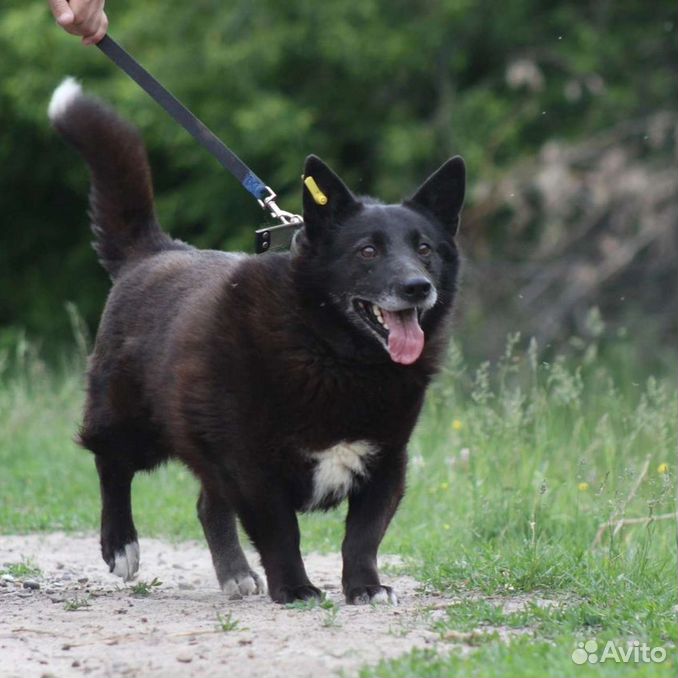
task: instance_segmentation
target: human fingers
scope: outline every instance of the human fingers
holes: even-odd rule
[[[93,35],[83,37],[81,42],[85,45],[91,45],[96,44],[101,41],[106,34],[108,29],[109,23],[107,16],[104,12],[102,14],[99,26]]]
[[[70,6],[75,16],[73,26],[76,30],[77,34],[86,37],[93,37],[101,27],[104,15],[104,0],[70,0]]]
[[[70,26],[75,21],[75,15],[67,0],[48,0],[50,9],[57,23],[63,27]]]

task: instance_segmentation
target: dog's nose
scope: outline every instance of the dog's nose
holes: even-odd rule
[[[425,300],[428,296],[431,290],[432,286],[430,281],[423,277],[413,277],[400,284],[400,294],[403,298],[415,303]]]

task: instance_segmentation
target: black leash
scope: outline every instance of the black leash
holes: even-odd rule
[[[281,210],[276,203],[277,194],[268,186],[202,122],[114,40],[107,35],[96,45],[109,59],[128,75],[201,145],[216,158],[221,165],[230,172],[273,218],[281,223],[269,228],[263,228],[256,231],[255,250],[259,253],[289,245],[293,232],[303,223],[300,216]]]

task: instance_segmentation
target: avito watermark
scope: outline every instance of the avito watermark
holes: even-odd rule
[[[592,639],[584,642],[579,642],[577,647],[572,653],[571,658],[574,663],[580,665],[587,663],[593,664],[609,662],[624,663],[661,663],[666,659],[667,653],[666,649],[660,646],[651,647],[644,642],[634,641],[626,645],[618,645],[612,640],[606,642],[601,651],[598,641]]]

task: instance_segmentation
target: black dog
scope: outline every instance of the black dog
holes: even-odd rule
[[[358,199],[320,159],[311,155],[304,164],[304,227],[298,233],[291,253],[254,256],[195,249],[164,234],[155,220],[150,172],[144,146],[136,130],[96,99],[84,96],[74,80],[67,80],[54,92],[49,113],[54,126],[85,158],[92,173],[90,205],[96,252],[114,282],[102,317],[88,373],[88,394],[80,443],[94,453],[102,492],[102,555],[114,573],[129,580],[138,570],[139,552],[129,492],[135,471],[152,469],[171,457],[181,459],[203,483],[197,507],[221,587],[232,596],[263,592],[263,583],[250,567],[237,539],[236,516],[259,552],[273,601],[286,602],[320,597],[320,591],[309,581],[301,558],[297,511],[333,508],[345,498],[350,502],[343,545],[343,589],[348,603],[397,601],[390,587],[381,585],[377,569],[377,549],[405,490],[406,447],[421,408],[427,386],[444,353],[458,270],[455,240],[464,193],[465,171],[461,157],[451,158],[402,205],[384,205],[371,199]]]

